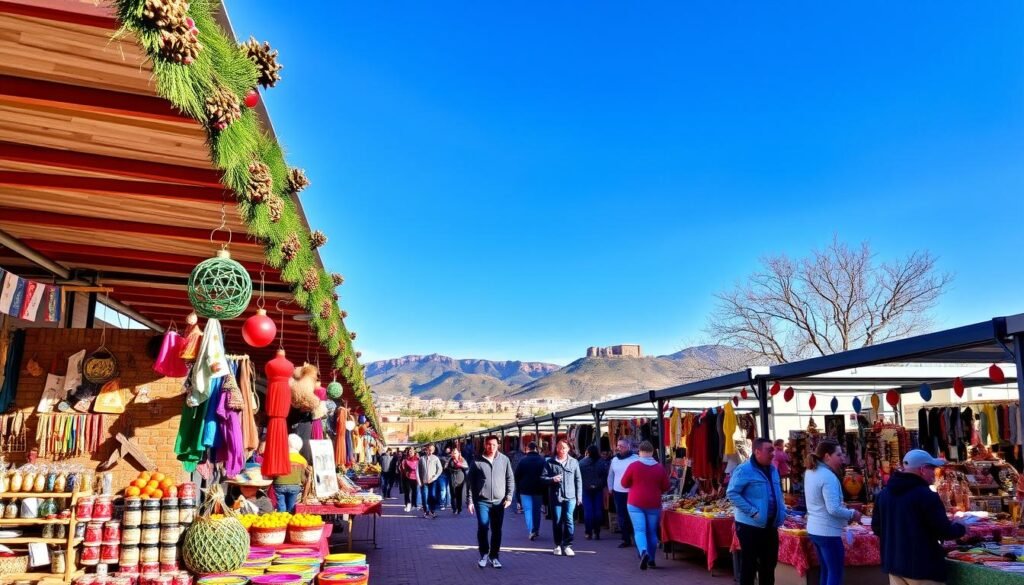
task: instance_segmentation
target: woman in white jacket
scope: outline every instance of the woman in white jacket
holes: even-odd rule
[[[843,464],[843,450],[835,440],[825,439],[818,444],[814,453],[808,455],[804,482],[807,511],[807,532],[817,552],[821,569],[820,585],[841,585],[843,581],[845,551],[842,540],[842,532],[850,521],[860,521],[860,513],[845,507],[839,473]]]

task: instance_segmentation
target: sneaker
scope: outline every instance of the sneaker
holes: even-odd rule
[[[647,570],[650,563],[650,559],[647,553],[643,553],[640,560],[640,570]]]
[[[431,519],[435,519],[437,518],[437,514],[435,513],[431,513],[430,515]]]
[[[481,568],[486,568],[486,567],[488,563],[488,558],[486,555],[482,556],[477,565]]]
[[[496,569],[501,569],[502,565],[498,558],[492,558],[494,559],[490,559],[491,566]]]
[[[411,506],[410,504],[406,504],[404,508],[404,511],[407,513],[411,511]]]
[[[432,515],[428,512],[424,512],[423,514],[423,518],[430,518],[431,516]]]
[[[529,539],[530,541],[534,541],[538,538],[539,534],[537,533],[532,533],[529,535]]]
[[[568,557],[574,557],[575,553],[571,546],[565,546],[563,550],[563,554]]]
[[[649,561],[648,566],[649,569],[657,569],[657,566],[654,559],[652,557]]]
[[[560,546],[556,546],[553,551],[554,556],[561,556],[563,553],[562,549]]]

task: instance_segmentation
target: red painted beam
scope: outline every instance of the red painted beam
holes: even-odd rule
[[[36,18],[108,29],[117,29],[118,23],[112,9],[105,5],[92,6],[81,2],[70,2],[66,0],[0,0],[0,13],[14,14]]]
[[[168,199],[221,203],[227,193],[233,200],[233,193],[222,187],[204,187],[133,180],[123,180],[115,179],[0,170],[0,186],[22,187],[27,189],[58,190],[114,195],[137,195]]]
[[[28,145],[0,141],[0,160],[55,167],[65,169],[104,173],[114,176],[216,188],[223,188],[220,179],[220,173],[212,169],[206,169],[151,162]]]
[[[190,273],[192,268],[206,258],[178,254],[160,253],[139,250],[101,246],[73,244],[43,240],[25,239],[23,243],[37,251],[50,255],[51,259],[84,262],[100,263],[109,265],[179,271],[184,268],[186,273]],[[239,263],[256,277],[262,265],[255,262],[239,260]],[[267,278],[277,279],[279,271],[268,266],[263,266]],[[163,268],[156,268],[157,264]]]
[[[128,117],[169,122],[190,126],[197,125],[196,121],[177,110],[166,100],[160,97],[140,95],[5,75],[0,75],[0,95],[13,102],[54,106],[75,110],[111,114]]]
[[[26,210],[0,207],[0,224],[9,223],[82,229],[92,231],[112,231],[144,235],[156,235],[187,239],[209,240],[210,231],[205,229],[189,228],[158,223],[149,223],[90,217],[33,210]]]

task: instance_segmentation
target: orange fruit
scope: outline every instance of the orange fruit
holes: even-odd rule
[[[159,487],[159,482],[155,480],[150,480],[146,485],[147,488],[158,489]]]
[[[154,493],[155,490],[156,489],[148,486],[142,490],[142,494],[146,496],[152,497]]]
[[[167,491],[170,487],[174,485],[173,481],[169,479],[165,478],[164,480],[160,482],[160,489],[164,491]]]
[[[158,489],[154,490],[152,494],[152,498],[157,499],[161,499],[164,495],[162,491]]]
[[[138,477],[139,479],[144,480],[148,482],[151,476],[149,472],[145,472],[140,473]]]
[[[136,497],[140,495],[141,491],[137,486],[131,486],[126,489],[125,495],[128,497]]]
[[[173,485],[169,487],[167,491],[168,497],[172,498],[176,498],[178,495],[178,491],[177,487]]]
[[[148,494],[142,494],[141,496],[140,494],[140,499],[145,500],[146,500],[150,499]]]
[[[147,483],[144,479],[138,479],[131,483],[132,487],[133,486],[140,489],[140,490],[145,487]]]
[[[153,480],[154,480],[158,482],[162,482],[166,477],[163,473],[157,472],[151,476],[152,481]]]

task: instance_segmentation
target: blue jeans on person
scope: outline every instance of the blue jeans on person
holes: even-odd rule
[[[442,474],[437,480],[438,488],[438,502],[440,507],[443,508],[450,506],[449,479],[447,475]]]
[[[481,557],[487,556],[491,559],[498,559],[502,540],[502,530],[505,508],[503,503],[475,502],[475,508],[478,528],[477,532],[478,540],[478,549]],[[490,534],[488,539],[488,529]]]
[[[628,512],[633,526],[633,537],[639,556],[648,555],[651,559],[655,558],[658,545],[658,530],[661,508],[646,509],[631,505],[627,505]]]
[[[613,499],[622,541],[628,545],[632,543],[633,532],[633,528],[627,507],[628,497],[628,492],[620,492],[612,490]]]
[[[438,481],[434,482],[420,486],[420,493],[422,508],[425,513],[435,513],[438,503]]]
[[[590,535],[599,536],[603,521],[604,510],[603,493],[603,489],[590,489],[584,488],[583,492],[582,503],[586,534]]]
[[[574,498],[565,500],[560,502],[552,498],[550,504],[552,509],[553,521],[553,535],[555,545],[564,549],[571,546],[573,542],[575,521],[574,514],[576,506],[576,501]]]
[[[820,576],[819,585],[843,585],[845,549],[841,537],[837,536],[830,536],[808,535],[814,545],[818,556],[820,568]]]
[[[529,535],[539,534],[541,516],[542,496],[538,495],[526,495],[524,494],[520,496],[523,509],[526,526]]]
[[[301,486],[297,485],[275,485],[274,490],[276,498],[276,511],[294,513],[295,508],[301,491]]]

